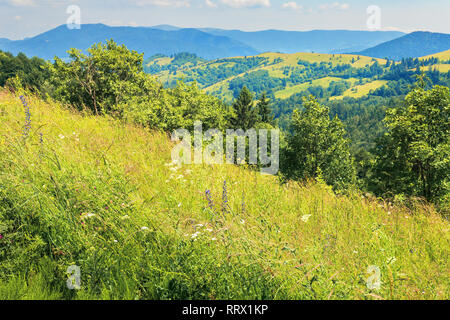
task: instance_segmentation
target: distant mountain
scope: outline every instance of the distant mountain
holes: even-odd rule
[[[388,41],[401,37],[406,34],[399,32],[385,32],[379,31],[375,32],[365,31],[329,30],[297,31],[263,30],[265,31],[246,32],[238,30],[225,30],[219,29],[205,28],[200,30],[215,35],[225,36],[248,45],[261,52],[278,52],[287,53],[308,52],[331,53],[343,53],[363,50],[382,43]]]
[[[391,32],[375,31],[377,32],[365,31],[331,30],[295,31],[269,30],[248,32],[237,30],[228,30],[213,28],[198,28],[198,30],[211,34],[221,36],[225,36],[250,46],[261,52],[277,52],[286,53],[309,52],[332,53],[342,53],[363,50],[400,37],[405,35],[405,33],[393,31]],[[181,30],[178,27],[166,25],[159,25],[152,28],[164,30]]]
[[[254,48],[227,37],[209,34],[196,29],[184,29],[168,31],[146,27],[112,27],[101,24],[88,24],[83,26],[78,30],[69,30],[65,24],[35,37],[16,41],[0,41],[0,50],[7,51],[16,54],[22,51],[29,56],[38,56],[45,59],[51,59],[55,56],[67,57],[66,51],[73,47],[84,50],[88,48],[94,43],[101,42],[111,38],[120,44],[124,44],[130,49],[142,52],[147,56],[159,53],[168,55],[181,52],[190,52],[204,58],[211,59],[232,56],[253,55],[259,53]]]
[[[0,47],[7,44],[11,42],[11,40],[3,38],[0,38]]]
[[[378,58],[387,58],[395,60],[399,60],[403,58],[412,57],[420,57],[444,51],[450,49],[450,34],[435,33],[427,32],[413,32],[402,37],[383,43],[371,48],[358,52],[358,54]]]

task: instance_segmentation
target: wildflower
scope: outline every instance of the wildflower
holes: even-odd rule
[[[226,179],[223,183],[223,187],[222,202],[222,210],[223,214],[229,213],[228,212],[228,201],[227,192]]]
[[[207,228],[206,231],[211,232],[213,232],[213,229],[209,228]]]
[[[82,218],[81,216],[82,219],[94,217],[96,215],[92,213],[83,213],[81,214]]]
[[[113,240],[114,243],[118,243],[118,241],[117,240]]]
[[[57,136],[61,139],[65,139],[65,136],[61,134],[60,134]]]
[[[213,241],[214,241],[218,240],[215,238],[210,239]]]
[[[0,240],[2,240],[3,239],[3,235],[0,234]]]
[[[121,220],[129,219],[129,216],[127,215],[125,215],[121,217]]]
[[[180,202],[178,205],[178,207],[181,207],[182,203]]]
[[[303,222],[307,223],[309,219],[312,215],[310,214],[308,215],[303,215],[301,219]]]
[[[206,198],[208,202],[208,206],[215,214],[214,204],[212,199],[210,190],[206,190],[205,193]]]
[[[191,235],[191,239],[196,239],[200,234],[200,232],[195,232],[195,233]]]
[[[145,226],[141,227],[141,229],[142,231],[149,230],[149,228]]]
[[[240,220],[240,222],[243,226],[245,224],[245,220],[241,219],[243,220]]]

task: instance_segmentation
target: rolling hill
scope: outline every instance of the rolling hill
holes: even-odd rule
[[[382,59],[358,55],[346,54],[297,53],[291,54],[265,53],[254,56],[242,56],[206,61],[193,55],[185,54],[171,56],[155,55],[144,62],[146,72],[156,75],[165,84],[171,86],[178,80],[182,79],[186,82],[195,82],[206,91],[228,102],[235,98],[244,84],[258,96],[265,91],[274,98],[281,99],[286,99],[295,94],[313,90],[322,90],[329,91],[326,95],[332,100],[338,100],[347,97],[361,98],[382,87],[393,83],[400,77],[410,76],[409,72],[414,72],[418,66],[423,71],[436,70],[445,73],[450,71],[450,50],[430,56],[425,56],[414,62],[410,61],[403,65]],[[431,61],[432,56],[438,60]]]
[[[404,36],[378,45],[374,47],[359,52],[358,54],[380,58],[387,58],[395,60],[399,60],[403,58],[413,57],[415,58],[430,55],[450,49],[450,34],[435,33],[427,32],[414,32]]]
[[[285,98],[311,86],[318,85],[326,88],[339,82],[346,83],[347,87],[343,92],[356,83],[358,79],[343,73],[346,69],[354,71],[368,69],[375,64],[381,66],[386,64],[386,60],[355,55],[339,54],[299,53],[291,54],[266,53],[254,56],[226,58],[203,62],[197,60],[187,61],[181,65],[175,65],[174,61],[179,60],[178,56],[170,57],[155,56],[145,62],[145,71],[157,75],[162,82],[171,85],[178,79],[183,79],[187,82],[195,81],[209,93],[216,95],[226,101],[230,101],[237,93],[244,84],[257,94],[266,91],[273,93],[276,98]]]

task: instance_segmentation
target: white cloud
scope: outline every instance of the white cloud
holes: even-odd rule
[[[283,4],[282,3],[282,8],[294,10],[299,11],[297,10],[302,10],[303,8],[304,7],[300,5],[295,2],[291,1],[292,2],[287,2]]]
[[[151,5],[161,7],[191,7],[190,0],[134,0],[134,1],[138,6],[142,6]]]
[[[234,8],[263,7],[270,7],[270,0],[221,0],[222,3],[229,6]]]
[[[319,5],[319,9],[323,11],[332,9],[343,10],[348,10],[350,6],[348,3],[344,3],[334,2],[335,3],[330,3]]]
[[[20,7],[33,6],[35,5],[34,0],[8,0],[8,3],[14,6]]]
[[[212,8],[218,7],[216,6],[218,5],[210,0],[205,0],[206,6]]]

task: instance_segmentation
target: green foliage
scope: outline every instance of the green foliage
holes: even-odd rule
[[[381,140],[376,152],[377,156],[375,168],[375,190],[379,193],[387,193],[404,194],[410,196],[419,196],[431,201],[444,200],[448,201],[450,164],[450,146],[449,142],[450,124],[450,92],[448,87],[436,86],[427,91],[423,86],[414,89],[407,95],[403,104],[387,111],[385,122],[388,131]]]
[[[274,125],[274,120],[272,112],[270,106],[270,102],[267,97],[265,92],[263,93],[260,98],[256,106],[257,112],[258,112],[259,122],[266,123],[272,125]]]
[[[55,88],[54,97],[59,100],[76,106],[80,109],[85,107],[96,113],[107,113],[131,96],[148,94],[152,88],[148,80],[144,75],[142,67],[143,55],[133,51],[129,51],[124,45],[120,46],[111,40],[104,44],[94,44],[88,51],[88,55],[83,54],[80,50],[72,49],[68,52],[71,60],[67,63],[56,57],[54,64],[48,64],[48,69],[51,75],[50,81]]]
[[[305,100],[303,104],[304,111],[295,110],[292,117],[291,132],[287,139],[287,147],[284,151],[284,156],[282,160],[282,168],[284,176],[297,180],[305,180],[319,177],[323,179],[327,184],[332,186],[336,189],[343,189],[349,187],[354,181],[355,176],[353,164],[344,127],[340,120],[336,117],[330,120],[328,107],[320,105],[312,96],[309,100]]]
[[[231,124],[234,128],[238,129],[247,130],[254,127],[258,120],[257,110],[254,106],[254,102],[252,93],[244,86],[241,91],[237,99],[233,104],[234,115],[231,119]]]
[[[7,85],[9,86],[13,84],[7,81],[16,77],[20,78],[23,86],[34,91],[39,91],[43,86],[44,82],[48,76],[48,73],[43,68],[45,64],[45,61],[36,57],[29,59],[23,53],[19,53],[16,57],[9,53],[0,51],[0,87]]]
[[[89,54],[85,55],[78,50],[74,49],[70,50],[71,61],[65,62],[57,57],[54,63],[47,66],[51,76],[52,94],[55,99],[72,105],[81,110],[85,108],[97,114],[110,114],[152,128],[157,128],[168,131],[182,127],[191,128],[195,119],[204,122],[205,127],[218,128],[224,128],[229,116],[230,112],[219,100],[200,91],[195,83],[189,86],[181,82],[171,89],[165,89],[157,82],[155,78],[143,72],[143,55],[133,51],[129,51],[124,45],[120,46],[111,40],[104,44],[95,44],[88,50]]]

